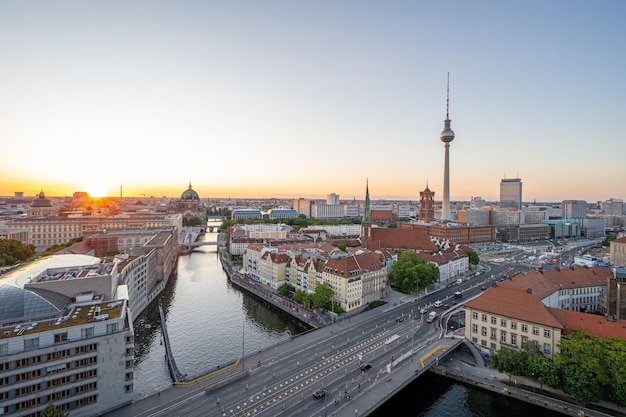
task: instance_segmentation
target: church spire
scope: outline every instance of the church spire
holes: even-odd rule
[[[370,200],[368,184],[368,180],[366,180],[366,194],[365,199],[364,212],[362,220],[362,224],[371,224],[371,215]]]

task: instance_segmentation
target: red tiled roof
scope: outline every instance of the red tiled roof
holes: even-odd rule
[[[373,211],[372,209],[370,214],[372,220],[390,221],[395,218],[393,211],[389,210],[378,210],[374,209]]]
[[[326,262],[326,268],[330,268],[332,270],[332,274],[346,278],[356,275],[350,273],[358,270],[357,276],[367,271],[382,269],[381,256],[373,252],[364,252],[359,254],[350,255],[338,260],[330,259]]]
[[[572,333],[575,328],[583,328],[590,334],[600,337],[616,336],[626,340],[626,320],[609,321],[603,316],[547,307],[548,311],[558,320],[563,324],[564,328],[563,333],[568,334]]]
[[[521,289],[525,291],[529,288],[532,289],[532,295],[540,300],[561,289],[572,289],[606,285],[608,279],[612,273],[610,268],[591,267],[587,268],[583,267],[575,267],[571,268],[552,269],[541,272],[534,270],[516,276],[511,279],[502,281],[498,285],[504,287]]]
[[[456,250],[453,248],[448,250],[431,254],[425,253],[418,253],[417,256],[428,261],[442,265],[446,264],[451,261],[457,259],[463,258],[467,258],[468,256],[464,251],[460,250]]]
[[[626,243],[626,236],[612,240],[615,242],[622,243]]]
[[[475,309],[502,316],[513,318],[556,328],[563,328],[563,325],[550,313],[545,305],[531,294],[516,288],[508,288],[499,285],[488,289],[478,297],[465,303],[465,307]]]
[[[387,228],[379,228],[371,227],[371,238],[368,239],[365,246],[369,249],[374,250],[383,248],[387,249],[404,250],[435,251],[436,247],[429,238],[425,230],[421,229]]]

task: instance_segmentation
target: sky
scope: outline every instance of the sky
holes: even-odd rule
[[[235,1],[49,1],[11,0],[0,2],[0,193],[8,197],[19,191],[25,195],[68,196],[83,190],[94,196],[179,196],[190,185],[201,197],[232,198],[322,198],[334,192],[344,199],[363,199],[367,182],[372,199],[416,200],[427,185],[439,201],[443,195],[444,147],[439,137],[446,114],[447,79],[449,74],[449,117],[456,136],[450,147],[450,198],[454,201],[477,197],[498,201],[501,178],[521,178],[524,201],[555,201],[579,199],[591,202],[626,197],[624,119],[626,108],[626,2],[605,0],[497,1],[480,0],[342,1]]]

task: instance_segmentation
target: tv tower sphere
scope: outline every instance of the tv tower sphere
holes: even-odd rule
[[[440,134],[440,140],[445,143],[448,143],[454,140],[455,136],[455,135],[451,128],[450,127],[450,121],[451,120],[447,119],[444,122],[444,129]]]

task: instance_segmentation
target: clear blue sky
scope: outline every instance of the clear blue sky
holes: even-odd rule
[[[15,1],[0,1],[0,196],[22,191],[26,194],[69,195],[77,190],[98,194],[137,196],[144,194],[179,196],[190,183],[202,197],[319,197],[334,192],[347,199],[363,198],[367,178],[372,198],[417,199],[427,183],[439,201],[443,194],[443,144],[439,141],[446,109],[446,77],[450,73],[450,117],[456,136],[450,147],[450,199],[498,199],[500,178],[522,178],[524,201],[625,198],[623,121],[626,108],[626,1],[166,1]]]

